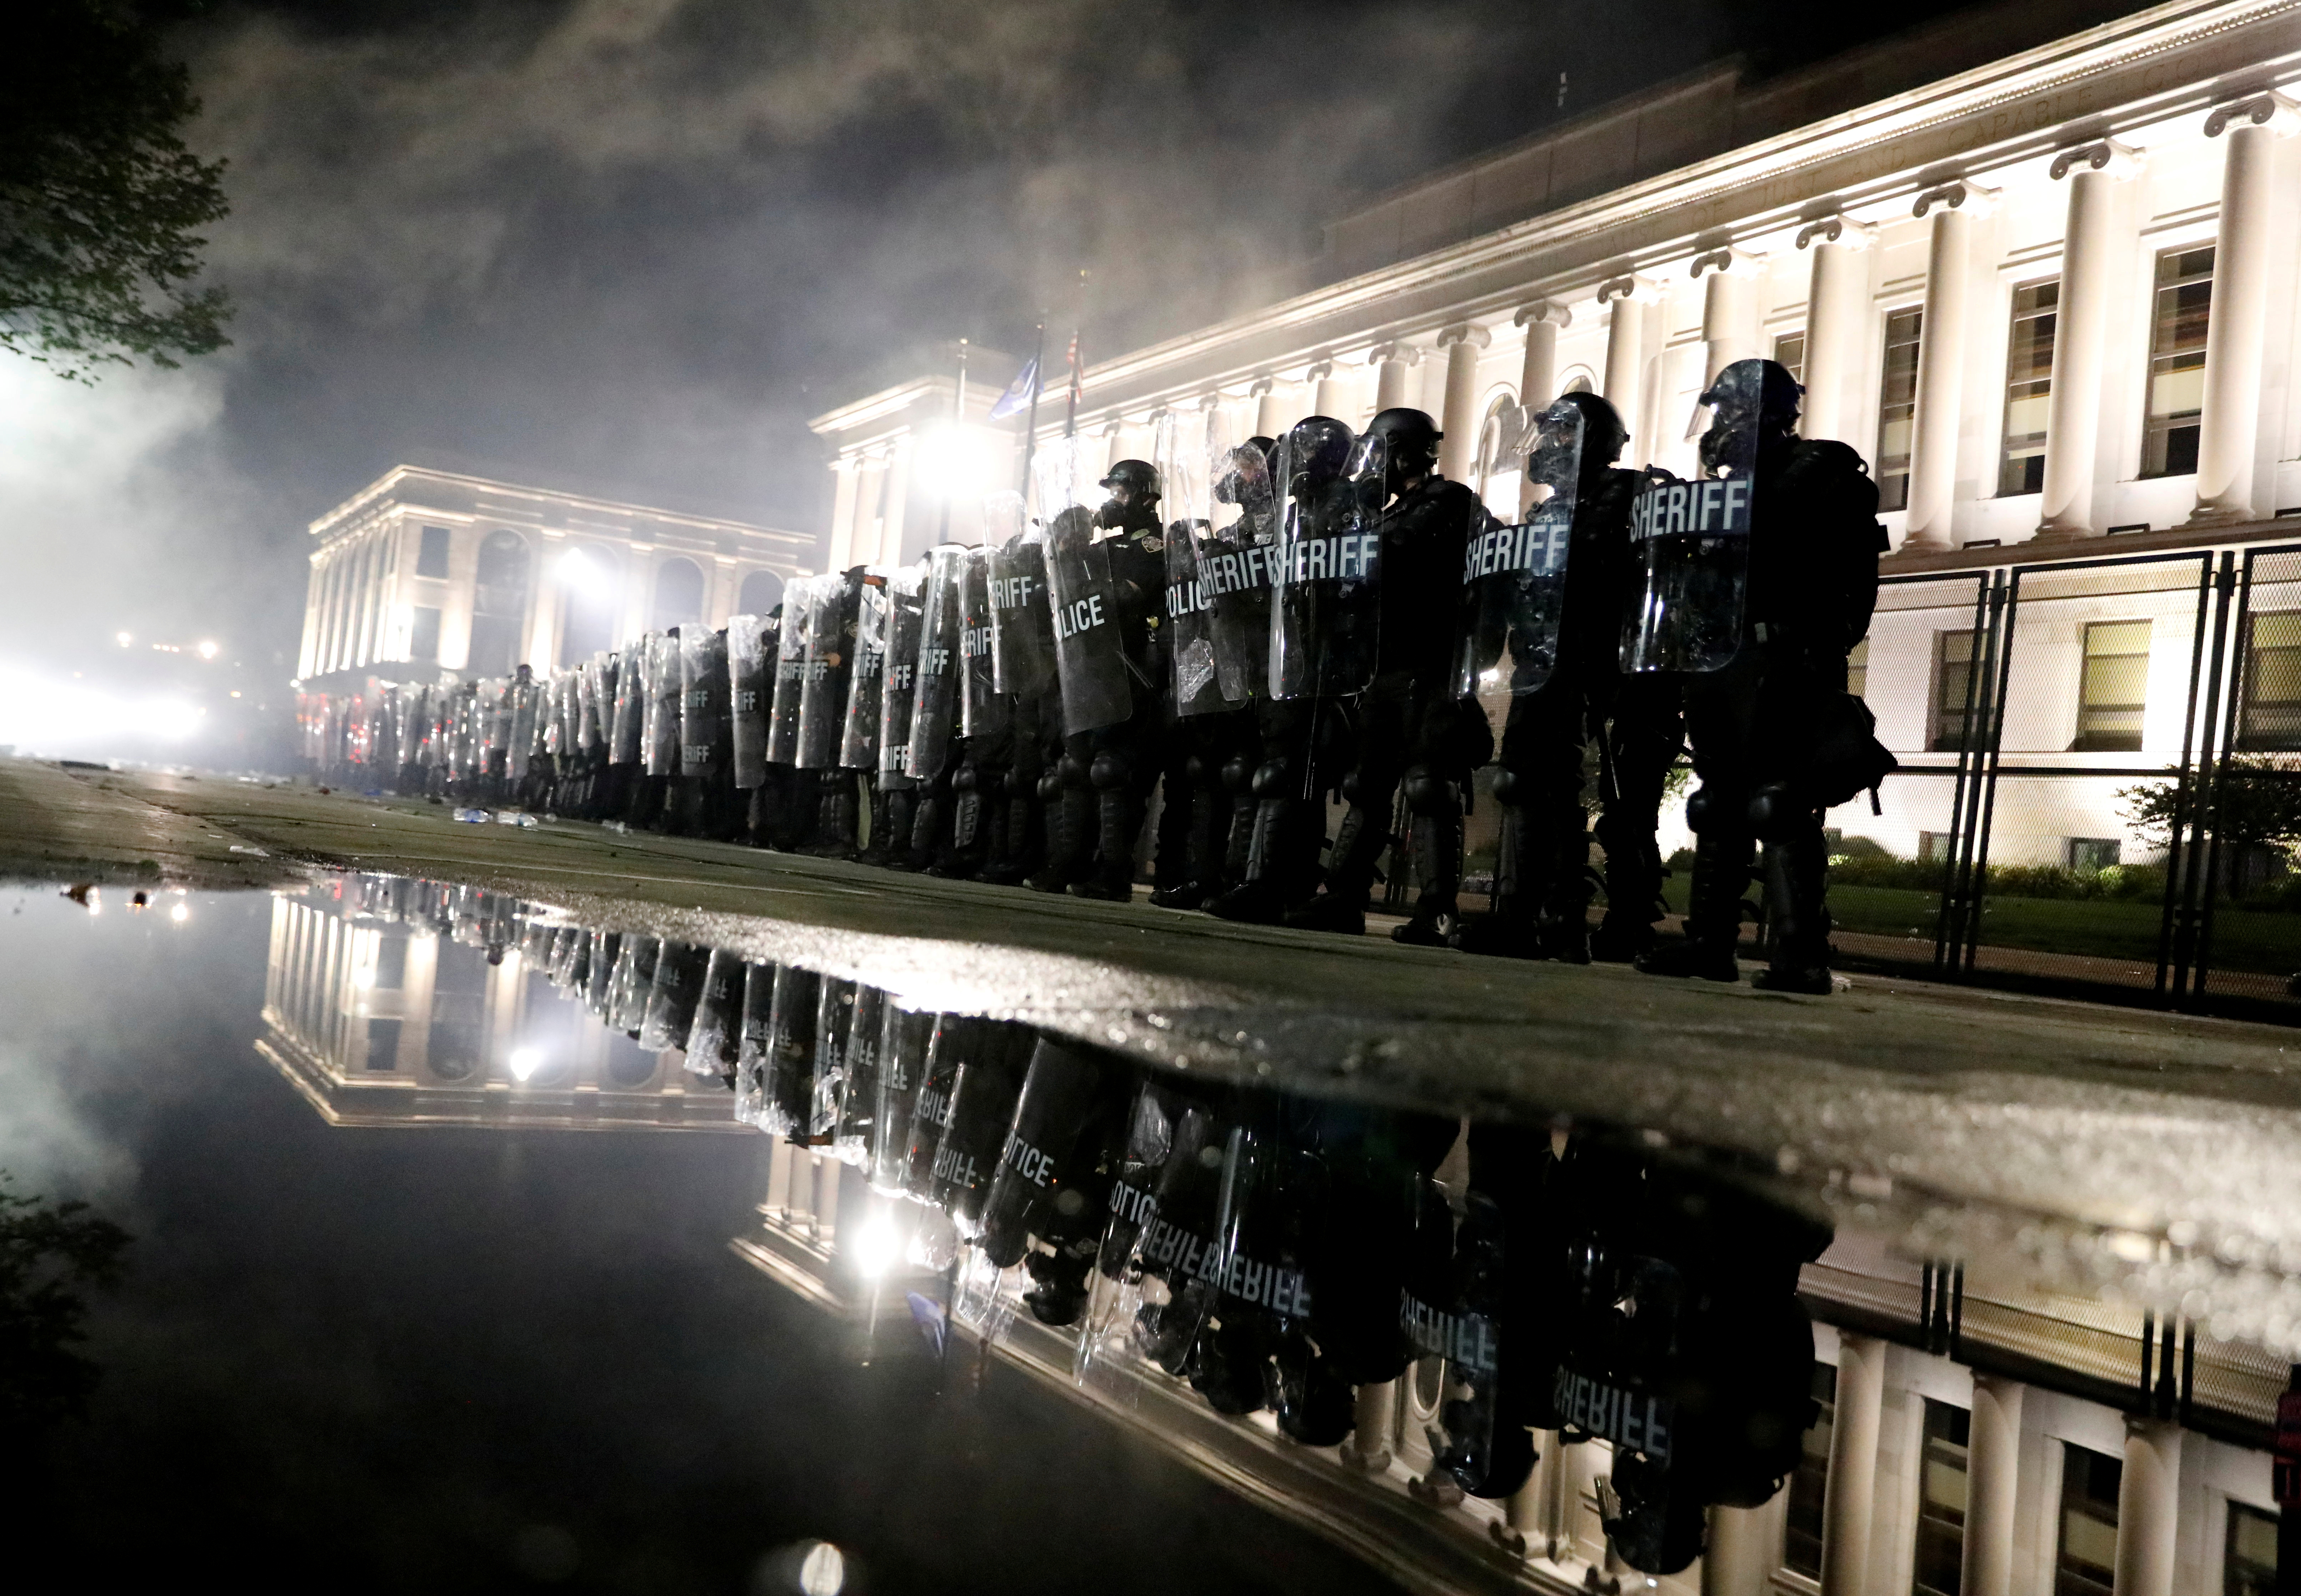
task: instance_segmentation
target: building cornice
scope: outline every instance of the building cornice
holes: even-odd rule
[[[526,486],[436,467],[399,464],[307,526],[311,536],[324,541],[350,530],[388,506],[421,514],[439,514],[465,522],[487,517],[472,509],[436,512],[426,509],[409,496],[403,485],[415,480],[448,485],[473,493],[565,506],[582,513],[646,518],[665,526],[723,532],[811,547],[818,539],[811,536],[739,522],[548,488]],[[607,535],[586,527],[590,535]]]
[[[1567,298],[1607,263],[1644,269],[1690,254],[1694,238],[1728,229],[1743,238],[1795,226],[1825,196],[1836,210],[1859,208],[2063,148],[2076,122],[2095,138],[2274,87],[2301,52],[2301,0],[2178,0],[1399,263],[1395,263],[1090,367],[1084,378],[1098,404],[1150,403],[1169,383],[1204,387],[1210,362],[1223,363],[1216,380],[1227,387],[1324,347],[1426,332],[1439,322],[1503,313],[1532,296]]]

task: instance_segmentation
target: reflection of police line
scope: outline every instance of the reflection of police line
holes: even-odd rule
[[[1467,550],[1462,579],[1465,583],[1498,572],[1523,571],[1549,575],[1566,567],[1571,529],[1570,505],[1566,513],[1552,519],[1543,517],[1518,525],[1495,527],[1471,540]]]
[[[1400,1325],[1413,1346],[1422,1354],[1442,1357],[1460,1366],[1481,1373],[1493,1373],[1498,1366],[1495,1328],[1492,1321],[1477,1314],[1454,1315],[1425,1304],[1409,1293],[1401,1292]]]
[[[898,662],[888,669],[888,684],[899,690],[908,690],[914,686],[916,665],[911,662]]]
[[[1380,551],[1380,534],[1369,531],[1313,537],[1292,537],[1279,544],[1271,559],[1271,581],[1275,586],[1318,581],[1368,581],[1376,574]]]
[[[1748,478],[1663,482],[1640,491],[1633,500],[1630,520],[1633,537],[1642,539],[1672,535],[1715,536],[1745,534],[1750,531],[1751,481]]]
[[[966,1187],[972,1187],[977,1183],[975,1163],[971,1156],[961,1149],[946,1145],[939,1150],[933,1166],[933,1179],[938,1182],[949,1182]]]
[[[1139,1254],[1149,1264],[1173,1266],[1176,1277],[1209,1283],[1225,1294],[1291,1316],[1306,1316],[1311,1309],[1306,1281],[1301,1272],[1259,1263],[1238,1252],[1226,1255],[1220,1249],[1165,1220],[1154,1217],[1143,1233]]]
[[[1552,1403],[1566,1425],[1641,1453],[1658,1464],[1669,1462],[1675,1405],[1667,1399],[1624,1391],[1561,1367],[1557,1374]]]
[[[1183,582],[1170,583],[1166,589],[1166,614],[1169,620],[1180,619],[1184,614],[1211,609],[1212,598],[1200,580]]]
[[[1042,1189],[1048,1182],[1048,1176],[1054,1172],[1055,1162],[1050,1155],[1025,1140],[1020,1134],[1009,1134],[1003,1150],[1003,1161],[1017,1171],[1020,1177]]]

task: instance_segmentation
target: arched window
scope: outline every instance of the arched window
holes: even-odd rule
[[[1577,372],[1569,380],[1560,390],[1561,394],[1571,393],[1589,393],[1596,391],[1591,375],[1586,372]]]
[[[589,544],[571,547],[558,557],[557,573],[565,598],[565,619],[557,658],[562,667],[571,667],[598,652],[614,648],[615,623],[623,592],[621,562],[614,549]]]
[[[756,570],[746,575],[742,582],[736,613],[761,616],[770,614],[782,600],[784,582],[781,576],[770,571]]]
[[[531,568],[529,543],[516,531],[499,530],[488,534],[478,553],[471,637],[466,663],[466,673],[480,676],[506,675],[515,670],[526,614]]]
[[[1527,418],[1506,387],[1496,393],[1489,404],[1482,422],[1471,485],[1491,513],[1510,522],[1519,519],[1519,486],[1523,467],[1522,447]]]
[[[675,556],[664,560],[657,567],[651,623],[652,630],[663,631],[697,622],[702,618],[704,576],[695,563],[683,557]]]

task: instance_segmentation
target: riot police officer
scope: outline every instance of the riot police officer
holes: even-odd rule
[[[1669,539],[1646,539],[1645,624],[1625,634],[1626,664],[1671,664],[1662,650],[1641,648],[1672,633],[1704,642],[1677,664],[1696,666],[1686,677],[1686,720],[1698,786],[1686,810],[1697,840],[1684,945],[1656,948],[1637,961],[1646,973],[1737,981],[1735,952],[1753,840],[1761,841],[1773,960],[1756,983],[1770,990],[1817,993],[1831,990],[1822,810],[1881,779],[1893,763],[1872,737],[1868,712],[1845,692],[1847,655],[1866,634],[1878,594],[1878,560],[1888,543],[1876,515],[1878,493],[1860,455],[1840,441],[1801,439],[1795,432],[1803,389],[1778,363],[1751,359],[1728,365],[1701,397],[1711,416],[1700,447],[1704,478],[1749,480],[1746,536],[1715,540],[1743,545],[1741,571],[1712,564],[1707,581],[1676,580],[1662,566]],[[1679,621],[1671,604],[1698,612]]]
[[[1410,813],[1410,856],[1418,896],[1410,922],[1393,932],[1402,941],[1443,946],[1455,928],[1461,861],[1462,784],[1492,752],[1492,734],[1477,705],[1453,693],[1453,631],[1465,548],[1485,514],[1474,492],[1437,474],[1440,432],[1427,413],[1395,407],[1376,415],[1359,447],[1353,490],[1380,537],[1379,627],[1373,681],[1327,725],[1349,769],[1339,784],[1349,808],[1333,843],[1320,895],[1289,909],[1287,924],[1360,935],[1377,863],[1388,842],[1393,798],[1402,786]]]
[[[1487,623],[1497,636],[1467,639],[1466,661],[1483,639],[1495,652],[1507,643],[1511,660],[1510,699],[1494,786],[1502,821],[1494,914],[1466,922],[1453,940],[1462,950],[1586,963],[1593,957],[1626,963],[1651,945],[1663,872],[1655,837],[1661,792],[1679,743],[1678,682],[1669,676],[1623,676],[1618,665],[1620,618],[1628,601],[1628,512],[1644,477],[1615,465],[1628,436],[1611,404],[1587,392],[1564,395],[1534,421],[1527,470],[1550,486],[1571,525],[1556,608],[1542,603],[1542,579],[1510,571],[1479,580],[1497,584],[1469,631]],[[1595,828],[1605,856],[1606,914],[1594,943],[1586,921],[1591,889],[1584,801],[1586,741],[1599,746],[1602,814]]]
[[[1164,701],[1167,674],[1160,612],[1166,582],[1158,475],[1149,462],[1127,458],[1113,464],[1099,484],[1111,497],[1093,515],[1096,529],[1115,534],[1103,539],[1133,701],[1125,720],[1084,733],[1084,747],[1066,749],[1067,755],[1084,761],[1096,800],[1095,863],[1091,876],[1069,885],[1074,896],[1118,901],[1132,898],[1135,848],[1150,796],[1160,775],[1160,754],[1169,712]]]

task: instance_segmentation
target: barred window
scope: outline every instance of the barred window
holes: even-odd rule
[[[2250,615],[2248,622],[2238,746],[2247,750],[2301,750],[2301,612],[2278,612]]]
[[[2148,397],[2140,475],[2149,477],[2193,473],[2196,468],[2206,345],[2215,251],[2213,246],[2163,251],[2157,257],[2152,311]]]
[[[2141,749],[2152,623],[2147,621],[2093,623],[2086,625],[2077,732],[2071,749],[2079,752],[2125,752]]]
[[[1889,313],[1886,319],[1877,455],[1881,511],[1906,508],[1922,316],[1922,310],[1914,308]]]
[[[2053,361],[2057,322],[2058,279],[2021,286],[2013,291],[2009,334],[2004,433],[1998,494],[2004,496],[2034,493],[2042,490]]]

